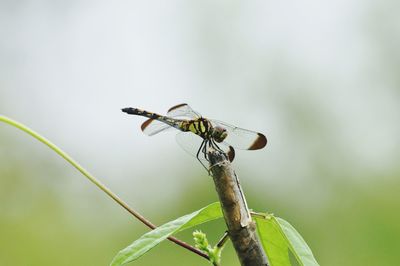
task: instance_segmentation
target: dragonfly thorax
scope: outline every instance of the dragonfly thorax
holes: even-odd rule
[[[213,124],[207,119],[203,118],[199,118],[199,119],[188,121],[188,123],[184,126],[185,130],[186,131],[190,131],[198,135],[204,139],[213,139],[215,142],[220,143],[225,140],[228,134],[226,129],[220,126],[213,126]]]

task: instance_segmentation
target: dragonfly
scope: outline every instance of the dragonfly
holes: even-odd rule
[[[188,104],[184,103],[173,106],[170,108],[165,116],[156,113],[150,112],[137,108],[128,107],[121,110],[128,114],[142,116],[148,118],[141,126],[143,133],[149,136],[152,136],[170,129],[176,129],[180,131],[177,135],[177,141],[185,150],[194,155],[209,173],[209,169],[205,164],[210,162],[208,156],[208,150],[213,149],[223,152],[229,161],[233,161],[235,157],[235,149],[248,150],[258,150],[264,148],[267,143],[267,138],[261,133],[237,127],[218,120],[205,118],[195,111],[188,105]],[[195,153],[190,147],[195,143],[198,143]]]

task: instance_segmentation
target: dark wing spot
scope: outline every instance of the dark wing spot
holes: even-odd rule
[[[231,163],[234,159],[235,157],[235,151],[233,147],[231,146],[229,146],[229,151],[227,153],[228,158]]]
[[[267,143],[267,138],[262,134],[261,133],[257,133],[258,135],[257,139],[254,142],[248,149],[251,150],[256,150],[261,149],[265,147]]]
[[[145,121],[141,126],[141,130],[144,131],[149,125],[150,124],[155,120],[153,119],[149,119]]]
[[[186,103],[181,103],[183,104],[179,104],[174,106],[170,108],[167,112],[169,112],[176,109],[181,107],[187,105]]]

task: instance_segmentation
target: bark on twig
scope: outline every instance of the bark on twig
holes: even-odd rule
[[[268,260],[256,232],[256,226],[254,221],[252,221],[245,198],[240,186],[239,181],[229,162],[224,154],[216,150],[210,150],[208,153],[208,157],[212,168],[210,169],[221,204],[224,216],[228,229],[229,236],[233,244],[242,266],[254,266],[263,265],[268,266]]]

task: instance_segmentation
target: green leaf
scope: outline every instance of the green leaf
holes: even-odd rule
[[[257,229],[263,246],[271,265],[272,266],[291,266],[290,257],[290,252],[293,254],[298,264],[304,266],[317,266],[319,265],[313,255],[311,250],[298,232],[288,222],[281,218],[270,215],[260,215],[256,214],[254,218],[257,224]]]
[[[145,234],[128,246],[122,250],[116,255],[111,263],[111,266],[115,266],[122,265],[137,259],[161,242],[173,234],[197,225],[222,217],[221,207],[219,202],[215,202],[199,210],[181,217],[175,220],[169,222]]]
[[[283,219],[276,216],[276,219],[284,233],[290,245],[291,250],[295,256],[298,262],[306,266],[311,265],[315,266],[319,265],[313,255],[311,250],[303,238],[291,224]]]
[[[288,252],[288,247],[285,239],[282,234],[278,224],[273,220],[271,216],[266,216],[266,218],[261,218],[257,217],[254,217],[257,225],[257,230],[261,241],[271,266],[284,266],[291,265]]]

